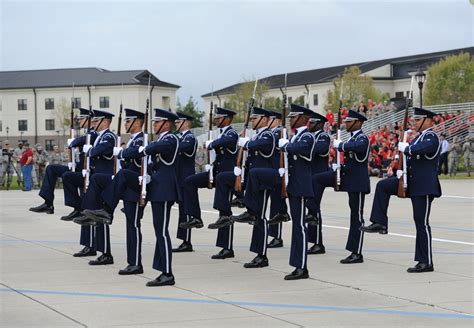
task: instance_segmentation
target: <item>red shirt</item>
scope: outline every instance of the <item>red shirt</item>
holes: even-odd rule
[[[326,115],[326,119],[327,118],[330,125],[332,125],[334,121],[334,114],[332,112],[328,112]]]
[[[33,157],[33,153],[30,147],[23,152],[23,153],[21,157],[20,162],[21,165],[25,165],[26,164],[29,157]]]

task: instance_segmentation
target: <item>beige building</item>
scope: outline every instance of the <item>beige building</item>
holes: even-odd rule
[[[131,108],[144,111],[148,92],[148,79],[150,75],[151,108],[174,108],[176,103],[176,93],[179,86],[174,84],[162,81],[146,70],[110,71],[99,68],[76,68],[72,69],[59,69],[0,72],[0,139],[4,140],[8,138],[13,146],[20,140],[26,140],[31,144],[40,143],[49,150],[54,145],[58,144],[62,146],[69,133],[69,127],[63,124],[65,116],[69,118],[73,94],[72,86],[74,82],[74,108],[84,107],[89,108],[90,103],[94,109],[102,109],[118,114],[121,102],[124,108]],[[118,125],[112,123],[115,131]]]
[[[404,98],[410,89],[411,77],[409,73],[423,69],[447,56],[464,52],[474,55],[474,47],[460,49],[387,59],[361,63],[356,63],[326,68],[321,68],[307,71],[293,72],[287,74],[287,93],[289,104],[292,100],[302,96],[307,97],[307,87],[309,91],[309,107],[316,112],[323,113],[328,90],[333,89],[333,81],[337,76],[342,75],[345,69],[351,66],[358,66],[362,74],[372,77],[374,86],[381,91],[389,94],[391,98]],[[282,95],[280,90],[284,85],[284,74],[279,74],[258,79],[262,83],[268,84],[269,89],[263,97],[277,97],[281,99]],[[222,106],[242,83],[237,83],[214,92],[214,104]],[[202,95],[205,110],[208,111],[210,107],[211,93]],[[414,85],[414,105],[419,102],[418,86]],[[348,107],[354,104],[343,104]],[[362,101],[367,102],[367,98]]]

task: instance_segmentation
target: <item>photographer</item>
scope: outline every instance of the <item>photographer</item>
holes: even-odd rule
[[[13,154],[13,149],[11,148],[8,140],[4,140],[3,145],[2,152],[0,160],[0,183],[4,189],[5,187],[5,173],[7,176],[7,182],[6,186],[8,190],[10,186],[12,181],[13,169],[13,162],[12,158]]]

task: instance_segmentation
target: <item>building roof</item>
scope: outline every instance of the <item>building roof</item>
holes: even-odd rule
[[[148,85],[148,76],[151,76],[150,84],[154,86],[173,88],[178,89],[180,86],[160,80],[147,70],[110,71],[106,69],[91,67],[89,68],[48,69],[40,70],[8,71],[0,71],[0,89],[20,89],[43,88],[71,87],[73,83],[77,87],[92,86],[99,86],[122,85]]]
[[[308,84],[315,84],[319,83],[330,82],[338,76],[343,74],[344,70],[352,66],[358,66],[362,73],[365,73],[380,67],[390,64],[392,65],[392,77],[374,77],[375,80],[380,79],[386,79],[393,80],[407,78],[409,77],[408,73],[416,70],[419,68],[425,68],[445,57],[451,55],[455,55],[464,52],[474,56],[474,47],[463,48],[439,52],[400,57],[366,62],[349,64],[337,66],[290,73],[287,74],[287,87],[298,86]],[[285,74],[278,74],[259,79],[259,83],[264,83],[268,85],[270,89],[274,89],[284,87],[284,78]],[[216,91],[214,91],[214,95],[232,94],[244,82],[241,82]],[[212,93],[206,93],[201,97],[209,97]]]

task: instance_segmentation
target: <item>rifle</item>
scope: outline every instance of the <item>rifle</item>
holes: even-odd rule
[[[241,134],[241,136],[245,138],[249,123],[250,119],[251,112],[253,108],[255,100],[257,84],[258,84],[258,79],[256,79],[255,82],[252,96],[249,101],[248,104],[247,113],[245,121],[243,130]],[[236,192],[241,192],[242,188],[242,182],[244,179],[244,174],[243,169],[241,175],[236,177],[235,181],[234,188]],[[244,147],[240,147],[239,152],[237,158],[236,166],[242,169],[244,156]]]
[[[289,179],[288,174],[288,158],[286,153],[280,148],[280,163],[279,167],[284,169],[285,173],[281,178],[281,198],[288,198],[286,187],[288,183]],[[286,122],[287,100],[287,73],[285,73],[284,84],[284,89],[280,88],[282,95],[282,100],[283,104],[281,116],[281,123],[282,127],[281,134],[280,138],[287,139]]]
[[[341,84],[339,102],[339,106],[337,118],[337,126],[336,139],[340,140],[341,130],[341,125],[342,117],[341,113],[342,107],[343,85],[343,80],[341,76]],[[337,148],[336,153],[336,162],[339,166],[336,170],[334,189],[335,191],[339,191],[340,189],[341,182],[340,167],[341,162],[340,159],[340,152]]]
[[[305,87],[307,92],[307,96],[306,107],[309,108],[310,108],[310,97],[311,83],[309,86],[305,84]]]
[[[147,167],[148,161],[148,156],[143,156],[141,163],[141,195],[139,203],[142,208],[145,204],[147,191],[146,190]],[[148,118],[150,107],[150,89],[151,75],[149,75],[147,99],[146,102],[146,107],[144,119],[144,128],[143,147],[147,148],[148,144]]]
[[[120,147],[121,145],[121,130],[122,118],[123,106],[122,102],[123,88],[123,84],[122,82],[122,87],[121,100],[119,112],[118,123],[117,136],[117,140],[116,147]],[[117,155],[114,160],[114,176],[116,175],[117,171],[117,164],[118,162]]]
[[[86,166],[85,170],[84,179],[84,184],[83,191],[86,192],[89,184],[90,172],[90,158],[86,152],[84,155],[84,162]],[[89,108],[89,116],[87,126],[86,145],[90,145],[91,141],[91,133],[90,133],[92,114],[92,106],[90,103]]]
[[[212,189],[214,177],[213,176],[213,161],[211,158],[212,151],[208,149],[207,152],[207,161],[209,166],[210,164],[208,184],[208,189]],[[209,114],[208,125],[209,128],[208,133],[208,140],[212,140],[212,125],[214,105],[213,102],[213,88],[212,88]]]
[[[407,170],[406,155],[405,157],[402,151],[398,151],[399,156],[398,165],[398,169],[403,171],[403,176],[399,180],[397,194],[398,198],[406,198],[407,194],[407,186],[408,188],[407,179]],[[404,115],[403,125],[400,131],[399,141],[400,139],[405,143],[407,139],[407,135],[406,131],[408,127],[408,115],[410,103],[413,97],[413,89],[414,75],[411,79],[411,84],[409,93],[406,98],[405,110]]]
[[[75,136],[74,125],[74,108],[75,104],[74,93],[74,87],[75,85],[73,81],[72,88],[71,108],[70,117],[70,139],[71,139]],[[74,149],[71,147],[69,151],[69,162],[71,162],[71,171],[74,172],[76,168],[75,155]]]

